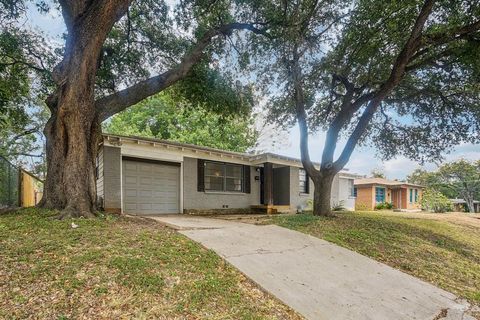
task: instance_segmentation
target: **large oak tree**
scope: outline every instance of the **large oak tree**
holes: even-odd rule
[[[275,71],[281,75],[282,85],[270,106],[272,118],[283,124],[298,121],[301,132],[301,152],[303,164],[315,185],[314,198],[314,215],[331,215],[330,195],[333,178],[348,162],[357,144],[372,143],[385,159],[401,154],[418,161],[439,159],[443,151],[461,142],[479,142],[480,112],[478,102],[480,98],[479,78],[480,74],[480,1],[389,1],[367,0],[351,2],[346,6],[328,8],[325,1],[299,0],[296,6],[286,6],[283,12],[293,22],[283,25],[283,43]],[[326,130],[325,146],[321,154],[321,166],[317,169],[312,163],[308,146],[308,133],[320,129]],[[346,138],[346,144],[336,157],[335,151],[341,138]]]
[[[45,101],[51,114],[44,130],[46,141],[47,175],[44,188],[44,196],[39,206],[62,210],[61,217],[91,217],[95,211],[95,188],[94,165],[103,121],[150,96],[160,92],[182,80],[196,82],[207,73],[210,60],[214,52],[220,52],[225,39],[237,30],[247,30],[254,33],[264,33],[264,24],[254,20],[254,15],[235,21],[230,13],[232,5],[231,1],[181,1],[173,13],[164,1],[144,0],[133,1],[125,0],[59,0],[58,2],[36,1],[37,6],[44,12],[58,6],[61,11],[67,30],[60,60],[50,73],[54,88]],[[0,12],[2,24],[14,25],[26,10],[25,1],[0,1]],[[205,99],[210,102],[208,97],[209,85],[201,95],[194,95],[197,100]],[[221,97],[218,108],[227,108],[225,97]]]

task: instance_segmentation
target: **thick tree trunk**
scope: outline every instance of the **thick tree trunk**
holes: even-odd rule
[[[44,131],[47,143],[47,174],[43,199],[40,205],[45,208],[62,210],[60,218],[83,217],[92,217],[96,209],[95,161],[98,142],[100,135],[100,126],[95,108],[94,90],[99,48],[85,48],[80,41],[73,44],[72,53],[67,55],[58,68],[57,82],[58,87],[55,93],[51,95],[47,101],[51,111],[51,117],[47,123]]]
[[[332,216],[331,197],[331,193],[333,181],[335,174],[328,173],[330,174],[320,174],[319,178],[313,179],[314,183],[314,195],[313,214],[319,216]]]
[[[117,20],[126,13],[130,0],[99,0],[95,1],[61,2],[62,10],[68,30],[68,35],[63,60],[55,68],[52,75],[57,86],[56,91],[46,100],[51,112],[51,117],[47,123],[44,131],[47,143],[47,173],[43,198],[38,206],[46,208],[61,210],[60,218],[81,217],[92,217],[96,209],[96,196],[95,163],[98,143],[101,135],[99,116],[95,106],[95,81],[101,55],[101,49],[109,31]]]
[[[88,108],[79,108],[68,114],[64,112],[53,114],[49,120],[45,129],[45,134],[47,142],[47,177],[44,188],[44,195],[40,206],[45,208],[63,210],[59,218],[82,217],[92,217],[96,209],[96,189],[95,164],[97,145],[101,134],[99,125],[96,120],[91,118],[92,112],[82,114],[81,110]],[[79,101],[78,106],[82,105]]]

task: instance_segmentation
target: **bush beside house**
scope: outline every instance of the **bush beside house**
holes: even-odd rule
[[[437,213],[444,213],[452,210],[453,206],[451,201],[444,195],[440,192],[433,189],[426,189],[423,194],[421,201],[422,209],[427,211],[431,211]]]

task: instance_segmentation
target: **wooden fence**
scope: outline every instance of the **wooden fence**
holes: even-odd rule
[[[32,174],[25,170],[17,167],[10,163],[4,158],[0,156],[0,209],[6,207],[28,207],[36,205],[41,200],[43,187],[43,182]]]
[[[19,206],[23,207],[27,207],[34,206],[40,201],[43,194],[41,190],[42,190],[42,181],[37,178],[28,172],[20,168],[19,183],[20,188],[19,193]]]

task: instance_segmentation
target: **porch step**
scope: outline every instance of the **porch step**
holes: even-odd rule
[[[251,208],[253,212],[259,213],[274,214],[290,212],[291,210],[289,205],[252,205]]]

